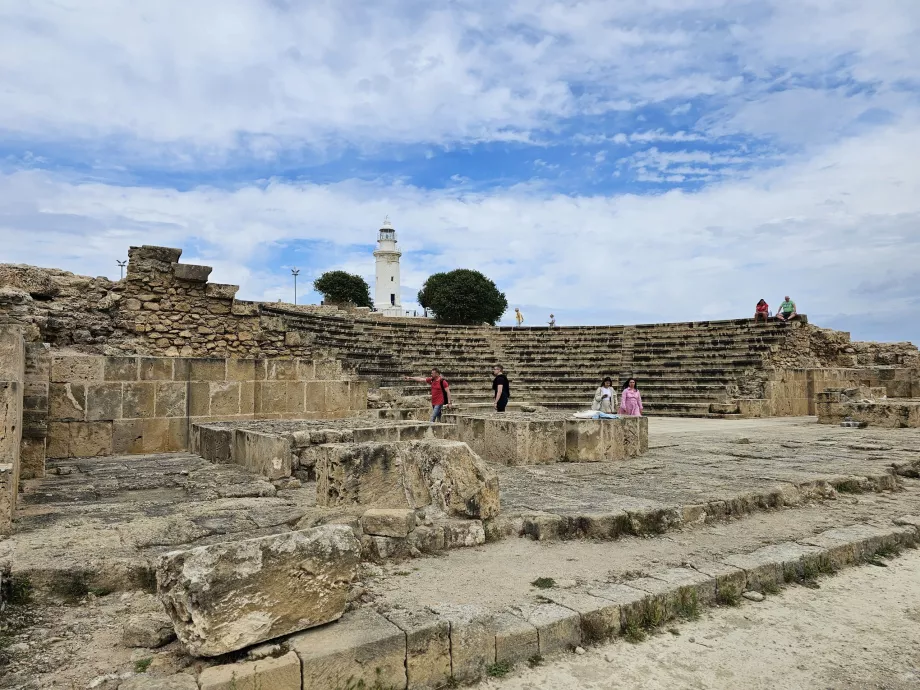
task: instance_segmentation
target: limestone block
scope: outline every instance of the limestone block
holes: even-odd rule
[[[648,417],[627,417],[622,419],[623,425],[623,440],[626,457],[637,457],[648,449]]]
[[[20,448],[20,479],[26,479],[41,478],[45,476],[46,442],[46,438],[27,438],[23,437]]]
[[[109,421],[95,421],[93,422],[68,422],[69,432],[69,445],[67,457],[94,457],[112,455],[113,422]]]
[[[254,410],[256,414],[292,414],[304,412],[304,385],[312,385],[291,381],[256,381],[254,391]]]
[[[645,603],[649,595],[645,592],[623,584],[609,584],[589,589],[588,593],[593,596],[611,601],[619,605],[621,614],[621,632],[629,624],[642,625],[644,621]]]
[[[497,475],[463,443],[443,440],[391,443],[339,444],[320,446],[317,465],[317,503],[326,506],[355,504],[383,508],[405,508],[414,509],[430,506],[450,516],[483,519],[497,516],[499,504]]]
[[[297,380],[297,360],[293,359],[283,359],[273,358],[262,361],[265,370],[264,375],[264,379],[270,381],[293,381]]]
[[[407,646],[406,659],[407,680],[409,689],[431,690],[444,687],[449,681],[451,673],[450,625],[447,620],[427,610],[392,610],[384,614],[387,619],[405,633]]]
[[[270,479],[276,479],[291,476],[293,455],[290,442],[286,437],[243,429],[235,429],[231,454],[232,462],[246,467],[252,471],[262,474]]]
[[[315,360],[315,380],[341,380],[343,371],[341,361],[333,358],[320,358]]]
[[[241,384],[238,382],[222,381],[209,383],[210,407],[210,416],[234,416],[240,414],[240,396]]]
[[[175,263],[172,265],[173,273],[176,279],[191,282],[198,282],[203,283],[207,282],[209,276],[212,271],[212,267],[200,265],[184,264]]]
[[[226,380],[226,360],[219,358],[193,358],[188,360],[189,371],[188,374],[188,380],[193,381],[222,381]]]
[[[191,653],[198,656],[214,656],[339,619],[344,611],[350,583],[354,577],[360,556],[360,545],[352,530],[342,524],[325,526],[253,539],[222,543],[166,554],[160,558],[157,568],[157,591],[172,620],[179,638]]]
[[[239,286],[228,284],[208,283],[206,287],[206,291],[205,293],[207,297],[217,299],[233,299],[238,291],[239,290]]]
[[[46,443],[46,458],[63,458],[72,457],[70,454],[70,435],[69,422],[49,422]]]
[[[130,616],[123,624],[123,644],[128,647],[152,648],[159,648],[176,638],[171,619],[164,612],[155,612],[146,614]]]
[[[508,612],[502,612],[494,615],[495,647],[496,662],[505,662],[513,664],[526,661],[539,654],[539,638],[537,628],[520,617]]]
[[[85,418],[89,421],[122,419],[122,383],[88,383],[86,387],[86,405],[87,413]]]
[[[621,628],[621,613],[619,604],[608,600],[585,593],[569,590],[550,590],[540,595],[551,602],[572,610],[579,614],[583,643],[597,643],[619,635]]]
[[[49,388],[49,419],[56,421],[84,421],[86,416],[86,383],[50,383]]]
[[[483,524],[480,520],[446,520],[438,524],[442,524],[444,535],[444,548],[448,549],[473,547],[485,544],[485,531]]]
[[[17,485],[14,475],[14,465],[11,463],[0,463],[0,535],[6,535],[12,533],[12,520],[15,509]]]
[[[646,605],[648,611],[654,610],[658,623],[677,617],[683,611],[697,606],[702,602],[711,603],[715,598],[716,584],[714,579],[690,569],[682,568],[673,568],[668,570],[655,572],[651,576],[633,579],[625,583],[629,587],[643,591],[650,595]]]
[[[122,416],[127,419],[134,418],[150,418],[155,416],[156,388],[158,384],[151,382],[125,382],[123,386]]]
[[[140,419],[113,420],[112,453],[116,455],[127,454],[140,454],[144,452],[144,424],[145,420]]]
[[[129,247],[129,258],[132,264],[136,261],[156,261],[168,264],[177,262],[183,250],[177,248],[173,248],[150,245],[145,245],[138,247]],[[129,273],[133,270],[129,264]]]
[[[538,630],[539,652],[543,656],[557,651],[570,650],[582,642],[580,617],[578,613],[570,609],[551,603],[533,605],[525,604],[518,606],[512,607],[512,611],[533,625]]]
[[[155,418],[143,420],[143,435],[142,448],[144,453],[175,452],[188,449],[188,421],[183,418]]]
[[[351,409],[350,386],[350,382],[346,381],[325,381],[325,401],[324,410],[333,411],[342,411]]]
[[[245,381],[240,383],[240,413],[244,415],[252,415],[254,412],[254,393],[255,381]]]
[[[574,419],[565,421],[566,448],[565,460],[572,462],[613,461],[625,459],[626,455],[626,449],[624,443],[624,428],[628,420],[583,420]]]
[[[310,381],[315,379],[315,365],[313,360],[300,358],[296,360],[297,372],[297,380],[302,381]]]
[[[721,559],[722,563],[742,569],[746,572],[747,588],[760,590],[765,586],[783,583],[783,575],[781,567],[772,554],[758,550],[748,554],[734,554]]]
[[[367,405],[368,389],[369,385],[367,381],[349,381],[349,400],[348,409],[353,410],[367,410]]]
[[[289,646],[300,658],[304,688],[403,688],[407,687],[406,662],[406,635],[401,629],[379,614],[366,609],[359,609],[342,616],[338,622],[294,636],[289,641]]]
[[[290,652],[276,659],[270,657],[253,661],[210,667],[202,671],[199,677],[200,690],[302,690],[301,662],[295,653]]]
[[[302,384],[304,389],[304,411],[309,412],[324,412],[328,409],[326,405],[326,389],[325,382],[321,381],[307,381]]]
[[[135,676],[124,681],[118,686],[118,690],[198,690],[198,684],[193,675],[181,673],[172,676],[164,677],[155,677],[142,674]]]
[[[745,590],[747,582],[747,576],[744,570],[736,567],[714,561],[704,560],[694,560],[692,564],[695,570],[715,580],[715,593],[716,601],[729,601],[735,598]]]
[[[196,425],[197,446],[191,449],[212,463],[229,463],[232,459],[231,453],[232,449],[234,430],[206,425]]]
[[[307,331],[295,330],[285,332],[284,339],[284,343],[286,347],[293,348],[298,348],[310,345],[315,341],[315,334]]]
[[[187,413],[188,397],[187,399],[188,385],[184,382],[158,381],[155,385],[155,408],[154,417],[184,417]]]
[[[210,390],[210,384],[207,382],[192,382],[185,384],[187,392],[187,408],[189,416],[194,417],[210,417],[210,403],[211,399]]]
[[[256,302],[243,301],[235,300],[232,306],[232,313],[236,316],[257,316],[259,313],[260,303]]]
[[[173,377],[173,362],[172,358],[162,357],[141,357],[139,360],[139,379],[146,381],[170,381]]]
[[[365,534],[390,537],[406,537],[414,529],[416,522],[416,516],[414,510],[404,509],[370,509],[363,514],[360,521],[361,527]]]
[[[84,355],[54,355],[51,362],[51,382],[60,383],[79,381],[102,381],[104,377],[104,358],[100,356]]]
[[[458,681],[474,681],[484,676],[486,667],[495,662],[495,637],[496,625],[493,613],[479,606],[445,604],[433,608],[434,612],[450,622],[451,653],[453,676]]]
[[[136,381],[139,377],[139,365],[137,357],[106,357],[104,360],[104,381]]]
[[[253,359],[226,359],[226,379],[229,381],[237,381],[241,382],[248,381],[254,381],[256,378],[256,371],[257,361]]]

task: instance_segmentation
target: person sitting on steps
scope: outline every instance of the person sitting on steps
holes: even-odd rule
[[[789,296],[786,295],[777,312],[776,317],[780,322],[787,323],[798,316],[796,306]]]
[[[760,299],[755,308],[755,313],[754,320],[755,324],[759,321],[767,323],[769,316],[769,306],[764,299]]]
[[[432,368],[430,377],[413,377],[403,376],[404,380],[422,383],[428,383],[431,387],[431,394],[432,414],[430,420],[433,423],[441,420],[442,410],[445,405],[450,410],[452,407],[449,383],[441,376],[440,371],[436,368]]]
[[[611,377],[605,377],[602,382],[601,386],[597,388],[591,410],[598,411],[609,414],[614,414],[617,407],[617,396]]]
[[[629,416],[642,416],[643,407],[640,393],[638,389],[636,380],[633,378],[629,378],[620,398],[619,414]]]

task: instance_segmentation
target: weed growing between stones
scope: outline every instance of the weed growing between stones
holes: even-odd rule
[[[741,602],[740,592],[735,587],[727,585],[719,585],[716,598],[718,604],[723,606],[738,607]]]
[[[537,588],[542,589],[546,589],[553,588],[557,585],[553,578],[545,577],[539,577],[530,584]]]
[[[603,642],[613,636],[614,632],[607,624],[602,621],[595,618],[582,618],[581,626],[582,634],[582,639],[585,644],[593,644]]]
[[[493,677],[501,678],[507,675],[511,670],[511,664],[506,661],[499,661],[486,666],[486,672],[488,676]]]
[[[641,628],[637,622],[633,621],[629,621],[626,625],[623,636],[626,641],[633,644],[637,644],[645,640],[647,636],[645,631]]]
[[[780,593],[781,589],[779,584],[775,582],[766,582],[762,584],[762,591],[764,594],[775,595]]]
[[[134,669],[137,674],[145,673],[153,661],[153,657],[146,657],[148,658],[141,659],[135,662]]]
[[[697,620],[700,616],[700,610],[698,594],[696,590],[691,588],[684,588],[680,590],[680,600],[678,604],[678,616],[687,620]]]
[[[543,661],[543,657],[539,654],[535,654],[528,658],[527,664],[531,668],[535,668],[542,665]]]
[[[643,622],[643,627],[647,630],[653,630],[661,625],[667,618],[664,604],[657,598],[648,600],[645,608]]]

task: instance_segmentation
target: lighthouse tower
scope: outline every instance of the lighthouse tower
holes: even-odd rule
[[[396,246],[397,241],[395,230],[389,221],[387,216],[379,231],[378,246],[374,253],[376,264],[376,276],[374,302],[376,310],[383,315],[392,316],[403,316],[400,294],[400,259],[401,253]]]

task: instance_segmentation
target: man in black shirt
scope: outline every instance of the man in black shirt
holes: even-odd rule
[[[493,370],[494,380],[493,378],[492,387],[494,395],[494,406],[496,411],[500,412],[504,412],[510,397],[510,384],[508,379],[504,372],[503,367],[499,365],[494,365]]]

